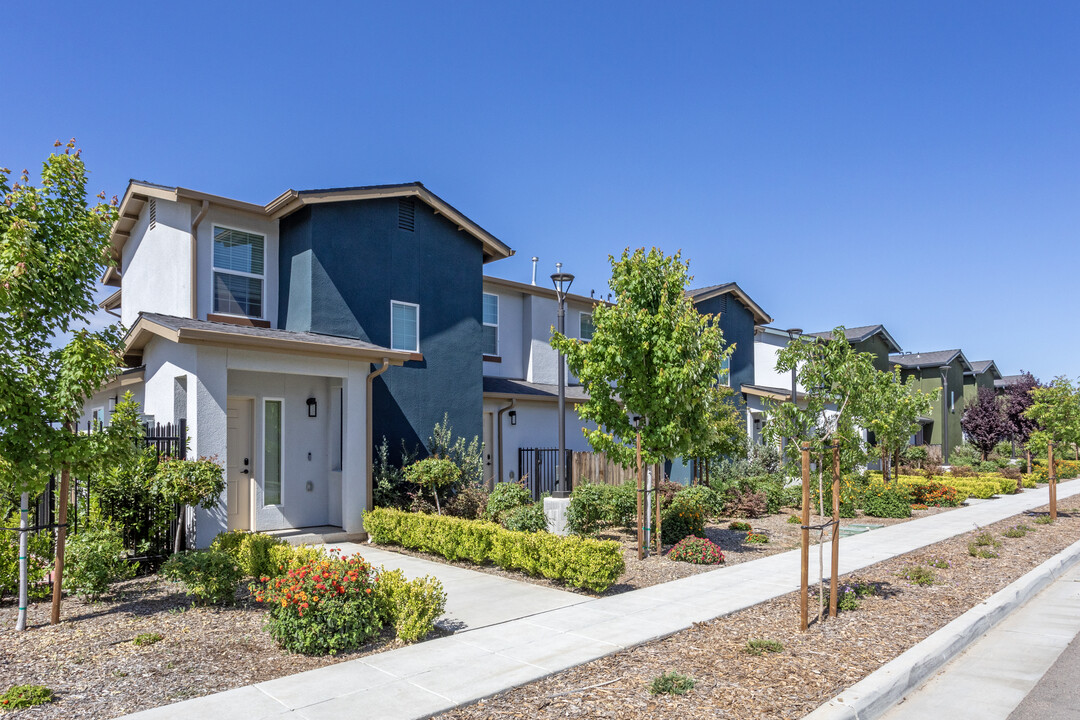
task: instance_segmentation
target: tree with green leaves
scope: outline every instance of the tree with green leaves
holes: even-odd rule
[[[776,370],[782,374],[795,370],[798,383],[806,390],[801,402],[767,402],[770,420],[765,427],[765,437],[778,445],[783,438],[794,440],[786,444],[786,455],[797,468],[801,455],[800,441],[810,441],[813,455],[818,455],[835,442],[840,444],[842,470],[848,472],[866,461],[859,429],[860,422],[873,415],[878,371],[874,367],[872,354],[856,352],[847,339],[842,326],[835,328],[829,340],[804,336],[791,342],[778,353]]]
[[[87,205],[87,171],[73,140],[43,163],[39,186],[32,185],[27,170],[13,183],[9,169],[0,169],[0,348],[0,416],[5,420],[0,432],[0,490],[21,495],[21,525],[25,528],[29,495],[42,492],[51,473],[62,467],[62,487],[70,470],[80,470],[95,462],[109,437],[74,432],[84,401],[117,372],[122,348],[120,328],[114,325],[92,332],[86,326],[96,308],[92,292],[108,261],[110,228],[116,216],[116,200]],[[66,503],[60,502],[61,526],[58,530],[53,619],[57,623],[63,567]],[[25,627],[25,599],[20,603],[19,628]],[[63,336],[71,336],[65,345],[56,344]]]
[[[717,316],[700,314],[685,292],[691,278],[679,252],[670,257],[655,248],[648,250],[625,250],[619,259],[609,256],[612,272],[610,286],[618,300],[615,305],[599,304],[593,310],[594,331],[589,343],[554,332],[550,344],[565,356],[569,368],[579,379],[590,399],[576,408],[580,417],[598,426],[583,432],[591,446],[625,468],[635,465],[635,439],[640,430],[643,462],[656,463],[668,459],[716,452],[730,442],[734,448],[742,425],[732,420],[731,390],[719,382],[734,346],[726,346]]]
[[[927,392],[915,387],[913,376],[903,383],[898,367],[891,372],[878,372],[869,388],[869,394],[863,405],[863,417],[861,421],[866,430],[873,432],[880,456],[884,482],[890,482],[890,459],[894,460],[893,467],[898,468],[899,455],[909,443],[911,436],[919,432],[919,417],[929,415],[939,390]]]
[[[1049,442],[1053,442],[1056,446],[1069,445],[1080,442],[1080,389],[1064,376],[1057,376],[1049,385],[1031,388],[1030,393],[1032,402],[1023,415],[1039,424],[1039,429],[1031,434],[1028,443],[1030,449],[1034,452],[1045,452]]]

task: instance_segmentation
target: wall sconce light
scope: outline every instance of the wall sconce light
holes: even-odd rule
[[[309,418],[313,418],[317,417],[317,401],[315,397],[310,397],[306,400],[308,415]]]
[[[118,402],[118,394],[108,398],[108,409],[110,413],[114,411]]]
[[[511,426],[516,426],[517,414],[515,410],[511,410],[508,414],[510,421]]]

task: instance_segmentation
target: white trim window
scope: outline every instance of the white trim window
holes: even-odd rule
[[[405,302],[391,300],[391,349],[412,352],[419,352],[419,305]]]
[[[215,225],[213,231],[213,312],[223,314],[262,319],[264,314],[265,256],[265,236],[241,230]]]
[[[581,312],[579,314],[579,335],[581,340],[588,342],[592,339],[595,328],[593,321],[593,313]]]
[[[731,386],[730,371],[730,355],[729,355],[723,359],[721,363],[721,370],[719,380],[722,385]]]
[[[263,398],[263,506],[282,506],[282,483],[284,459],[283,434],[283,399],[275,398]]]
[[[495,294],[483,293],[483,309],[482,313],[483,329],[483,354],[487,356],[499,356],[499,296]]]

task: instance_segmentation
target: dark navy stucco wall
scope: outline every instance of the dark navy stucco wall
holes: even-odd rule
[[[418,304],[421,360],[393,367],[373,382],[373,437],[377,444],[385,434],[396,456],[404,439],[407,447],[424,446],[434,426],[447,412],[456,434],[470,439],[482,433],[482,384],[481,331],[483,258],[480,242],[434,212],[425,203],[415,200],[415,230],[411,232],[398,228],[398,199],[315,204],[283,219],[280,224],[280,275],[279,328],[358,338],[390,347],[390,301],[395,300]]]
[[[754,384],[754,315],[732,293],[723,295],[696,303],[697,310],[704,314],[718,314],[725,342],[736,346],[730,360],[730,373],[731,387],[735,393],[735,397],[739,399],[742,384]]]

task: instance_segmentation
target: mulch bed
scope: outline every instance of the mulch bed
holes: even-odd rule
[[[1080,538],[1079,508],[1061,514],[1054,525],[1035,524],[1030,517],[1018,516],[864,569],[842,580],[872,583],[880,593],[863,600],[859,609],[813,625],[807,633],[798,632],[798,593],[793,593],[721,619],[703,623],[665,639],[606,657],[440,716],[452,720],[487,718],[609,718],[616,719],[712,717],[745,719],[800,718]],[[655,677],[672,670],[694,677],[698,684],[685,696],[651,695],[647,687]],[[904,569],[936,558],[945,558],[951,567],[933,570],[938,580],[929,586],[913,585],[899,575]],[[969,556],[968,545],[976,533],[990,530],[1001,544],[998,559],[982,559]],[[783,651],[754,656],[744,651],[748,640],[770,639],[782,643]],[[1020,522],[1035,530],[1022,538],[1005,538],[1001,533]]]
[[[262,626],[266,611],[241,591],[235,607],[197,607],[173,584],[150,575],[114,585],[112,595],[98,603],[86,603],[74,597],[64,598],[60,625],[49,625],[51,606],[48,601],[32,603],[28,609],[30,630],[20,633],[14,631],[18,607],[9,601],[0,606],[0,692],[15,684],[41,684],[54,690],[57,701],[9,715],[20,718],[108,718],[316,668],[400,646],[392,631],[355,652],[320,658],[291,654],[279,649]],[[141,633],[159,633],[164,639],[149,646],[136,646],[130,641]]]
[[[626,570],[617,583],[599,595],[588,590],[573,588],[555,581],[514,571],[508,571],[491,564],[477,565],[468,561],[450,561],[440,556],[416,551],[393,545],[374,545],[383,550],[401,553],[436,562],[593,597],[609,596],[647,587],[712,570],[717,567],[670,561],[666,556],[673,546],[665,545],[660,553],[638,560],[636,532],[620,529],[610,529],[600,533],[597,539],[618,541],[622,544]],[[746,532],[729,529],[729,523],[738,518],[719,518],[706,524],[706,537],[721,547],[725,555],[725,564],[729,565],[756,559],[798,548],[800,540],[800,525],[788,523],[788,517],[800,514],[798,510],[788,508],[777,514],[743,521],[749,523],[754,531],[766,534],[770,538],[767,544],[748,544],[743,542]],[[852,524],[890,525],[932,515],[954,509],[932,507],[921,510],[913,510],[911,518],[897,519],[874,518],[860,515],[856,519],[841,519],[841,526]],[[828,518],[812,515],[811,525],[821,524]],[[811,541],[816,542],[817,532],[811,531]],[[826,543],[832,536],[826,532]]]

